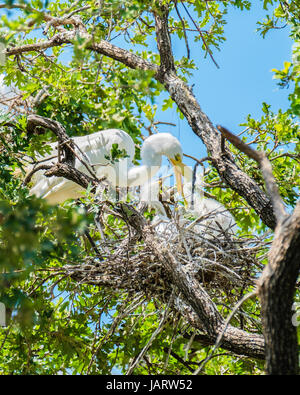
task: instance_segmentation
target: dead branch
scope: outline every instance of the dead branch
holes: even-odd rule
[[[219,125],[217,127],[224,137],[228,140],[237,148],[244,153],[250,158],[256,161],[259,165],[263,174],[267,190],[273,205],[274,209],[274,213],[277,219],[277,224],[278,224],[287,218],[288,214],[286,212],[284,204],[279,192],[275,179],[272,172],[272,168],[270,163],[266,155],[263,151],[257,151],[253,149],[248,145],[244,143],[241,139],[230,132],[225,128]]]

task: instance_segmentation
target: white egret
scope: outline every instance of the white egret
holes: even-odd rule
[[[182,170],[184,166],[182,162],[182,150],[180,142],[173,136],[168,133],[161,133],[149,136],[144,142],[141,149],[141,154],[142,164],[139,166],[134,166],[132,162],[135,151],[135,146],[133,140],[126,132],[116,129],[108,129],[90,135],[77,137],[73,138],[76,155],[75,168],[87,174],[89,173],[88,168],[77,158],[79,157],[89,165],[94,171],[98,178],[105,176],[113,187],[130,187],[142,185],[152,178],[158,171],[162,162],[162,156],[167,156],[174,167],[178,190],[182,194],[183,192],[181,177]],[[82,196],[83,188],[71,181],[60,177],[48,177],[44,176],[42,171],[38,171],[33,178],[33,186],[31,190],[31,194],[47,199],[48,202],[54,204],[63,202],[70,198],[77,198]],[[109,159],[114,144],[117,145],[118,150],[126,152],[127,157],[113,162]],[[51,164],[53,157],[57,157],[57,153],[56,142],[51,145],[51,154],[46,158],[39,157],[40,160],[47,159],[42,163]]]

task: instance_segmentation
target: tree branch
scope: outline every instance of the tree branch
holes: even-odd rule
[[[148,70],[156,72],[159,70],[158,66],[140,57],[129,51],[116,46],[104,40],[100,40],[99,42],[93,42],[93,36],[85,32],[81,31],[79,35],[87,41],[87,48],[101,54],[120,62],[131,68],[136,69]],[[38,43],[28,44],[18,47],[10,47],[6,49],[6,56],[18,55],[19,54],[43,50],[57,46],[60,46],[64,44],[72,44],[77,37],[78,32],[73,30],[57,33],[48,40],[39,41]]]
[[[75,146],[73,140],[67,135],[63,126],[59,122],[40,116],[34,114],[28,116],[27,129],[27,133],[36,133],[39,128],[49,129],[58,137],[58,163],[52,166],[46,165],[41,165],[32,170],[25,178],[24,183],[28,183],[35,172],[42,169],[47,170],[44,174],[48,177],[54,176],[59,177],[63,177],[76,183],[86,189],[90,185],[95,186],[106,178],[104,177],[98,181],[94,176],[93,178],[83,173],[75,168]],[[62,160],[60,156],[60,151],[63,151],[64,155]]]
[[[214,165],[222,179],[235,191],[244,198],[257,213],[265,224],[274,230],[276,221],[273,211],[272,203],[269,198],[250,177],[241,170],[235,163],[229,150],[222,146],[222,140],[218,132],[211,122],[207,115],[203,112],[192,91],[176,74],[171,68],[167,73],[168,68],[165,65],[163,73],[157,72],[156,77],[165,87],[176,104],[187,120],[194,133],[202,140],[205,145]],[[165,43],[170,43],[168,30],[164,28],[157,35],[158,49],[163,48],[163,53],[160,53],[162,62],[168,58],[172,58],[172,54],[171,47],[169,47],[169,53],[165,53],[168,47]],[[160,25],[162,22],[161,17],[155,17],[159,19]]]
[[[27,131],[29,134],[34,133],[37,127],[40,127],[48,129],[55,133],[58,139],[59,144],[58,147],[58,159],[60,163],[60,153],[61,149],[65,154],[64,161],[69,165],[74,167],[75,163],[74,146],[73,142],[66,133],[65,129],[59,122],[51,120],[51,119],[33,114],[28,116],[27,127]]]
[[[186,47],[187,51],[187,58],[190,59],[190,50],[187,35],[185,25],[185,23],[178,9],[177,2],[177,0],[174,0],[174,4],[176,12],[180,20],[182,26],[184,37]]]
[[[189,17],[193,23],[195,27],[199,33],[203,43],[206,50],[210,56],[212,60],[216,66],[218,69],[219,67],[219,66],[215,60],[212,54],[212,52],[208,46],[200,29],[194,20],[189,12],[187,7],[185,5],[183,1],[182,4],[182,5],[186,12]]]
[[[264,270],[259,280],[258,287],[262,309],[262,320],[266,345],[266,366],[268,374],[298,374],[299,372],[297,329],[292,322],[292,305],[294,300],[295,288],[299,274],[300,266],[300,202],[299,200],[292,215],[284,221],[276,228],[275,235],[269,254],[269,262],[267,266]]]
[[[257,151],[253,149],[248,145],[244,143],[241,139],[233,134],[227,129],[219,125],[217,127],[224,137],[228,140],[237,148],[259,164],[265,181],[266,187],[274,208],[274,212],[278,223],[282,222],[288,215],[285,210],[285,207],[283,201],[280,196],[278,188],[274,177],[272,171],[272,167],[266,155],[263,151]]]

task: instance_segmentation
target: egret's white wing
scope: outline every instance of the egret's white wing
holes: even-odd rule
[[[124,131],[117,129],[107,129],[90,135],[82,136],[78,136],[73,138],[75,145],[74,149],[76,154],[75,167],[76,168],[86,174],[90,174],[87,168],[82,162],[83,160],[88,165],[92,166],[98,177],[103,175],[108,177],[109,180],[116,178],[117,184],[121,179],[123,183],[126,178],[125,170],[132,165],[132,161],[135,153],[135,146],[131,137]],[[32,180],[34,185],[30,193],[45,198],[52,203],[58,203],[70,198],[76,198],[80,196],[83,189],[75,183],[60,177],[52,177],[48,178],[43,175],[43,171],[38,171],[34,176]],[[125,160],[122,159],[114,165],[106,158],[110,156],[113,144],[117,144],[119,150],[125,150],[128,156]],[[51,153],[44,157],[38,155],[39,160],[50,158],[42,163],[46,164],[50,164],[56,160],[51,157],[57,156],[57,142],[50,144],[51,148]],[[119,175],[118,171],[122,171]],[[126,166],[123,165],[126,161]]]
[[[48,192],[41,197],[45,198],[48,202],[50,204],[57,204],[63,202],[68,199],[75,199],[79,198],[83,196],[84,188],[83,188],[77,184],[69,180],[62,178],[62,181],[58,184],[51,188],[50,188]]]

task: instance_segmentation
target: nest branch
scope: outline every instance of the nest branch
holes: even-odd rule
[[[169,314],[179,313],[195,330],[200,332],[213,346],[222,333],[222,347],[233,352],[258,358],[264,358],[264,342],[262,336],[257,333],[249,333],[227,324],[219,312],[215,304],[225,296],[234,307],[240,296],[234,291],[237,287],[247,290],[255,285],[259,263],[256,253],[267,246],[260,238],[250,240],[246,238],[236,238],[222,230],[213,240],[207,235],[187,230],[183,228],[171,235],[167,232],[158,234],[142,215],[127,204],[115,205],[116,215],[121,216],[131,229],[130,235],[120,240],[111,241],[103,240],[96,243],[99,252],[106,251],[100,255],[86,257],[84,265],[68,264],[63,267],[64,273],[78,283],[89,284],[114,290],[116,292],[125,292],[130,296],[143,295],[145,303],[150,300],[155,300],[167,305],[172,300]],[[252,321],[246,317],[248,328],[255,332],[258,328],[253,328]]]

